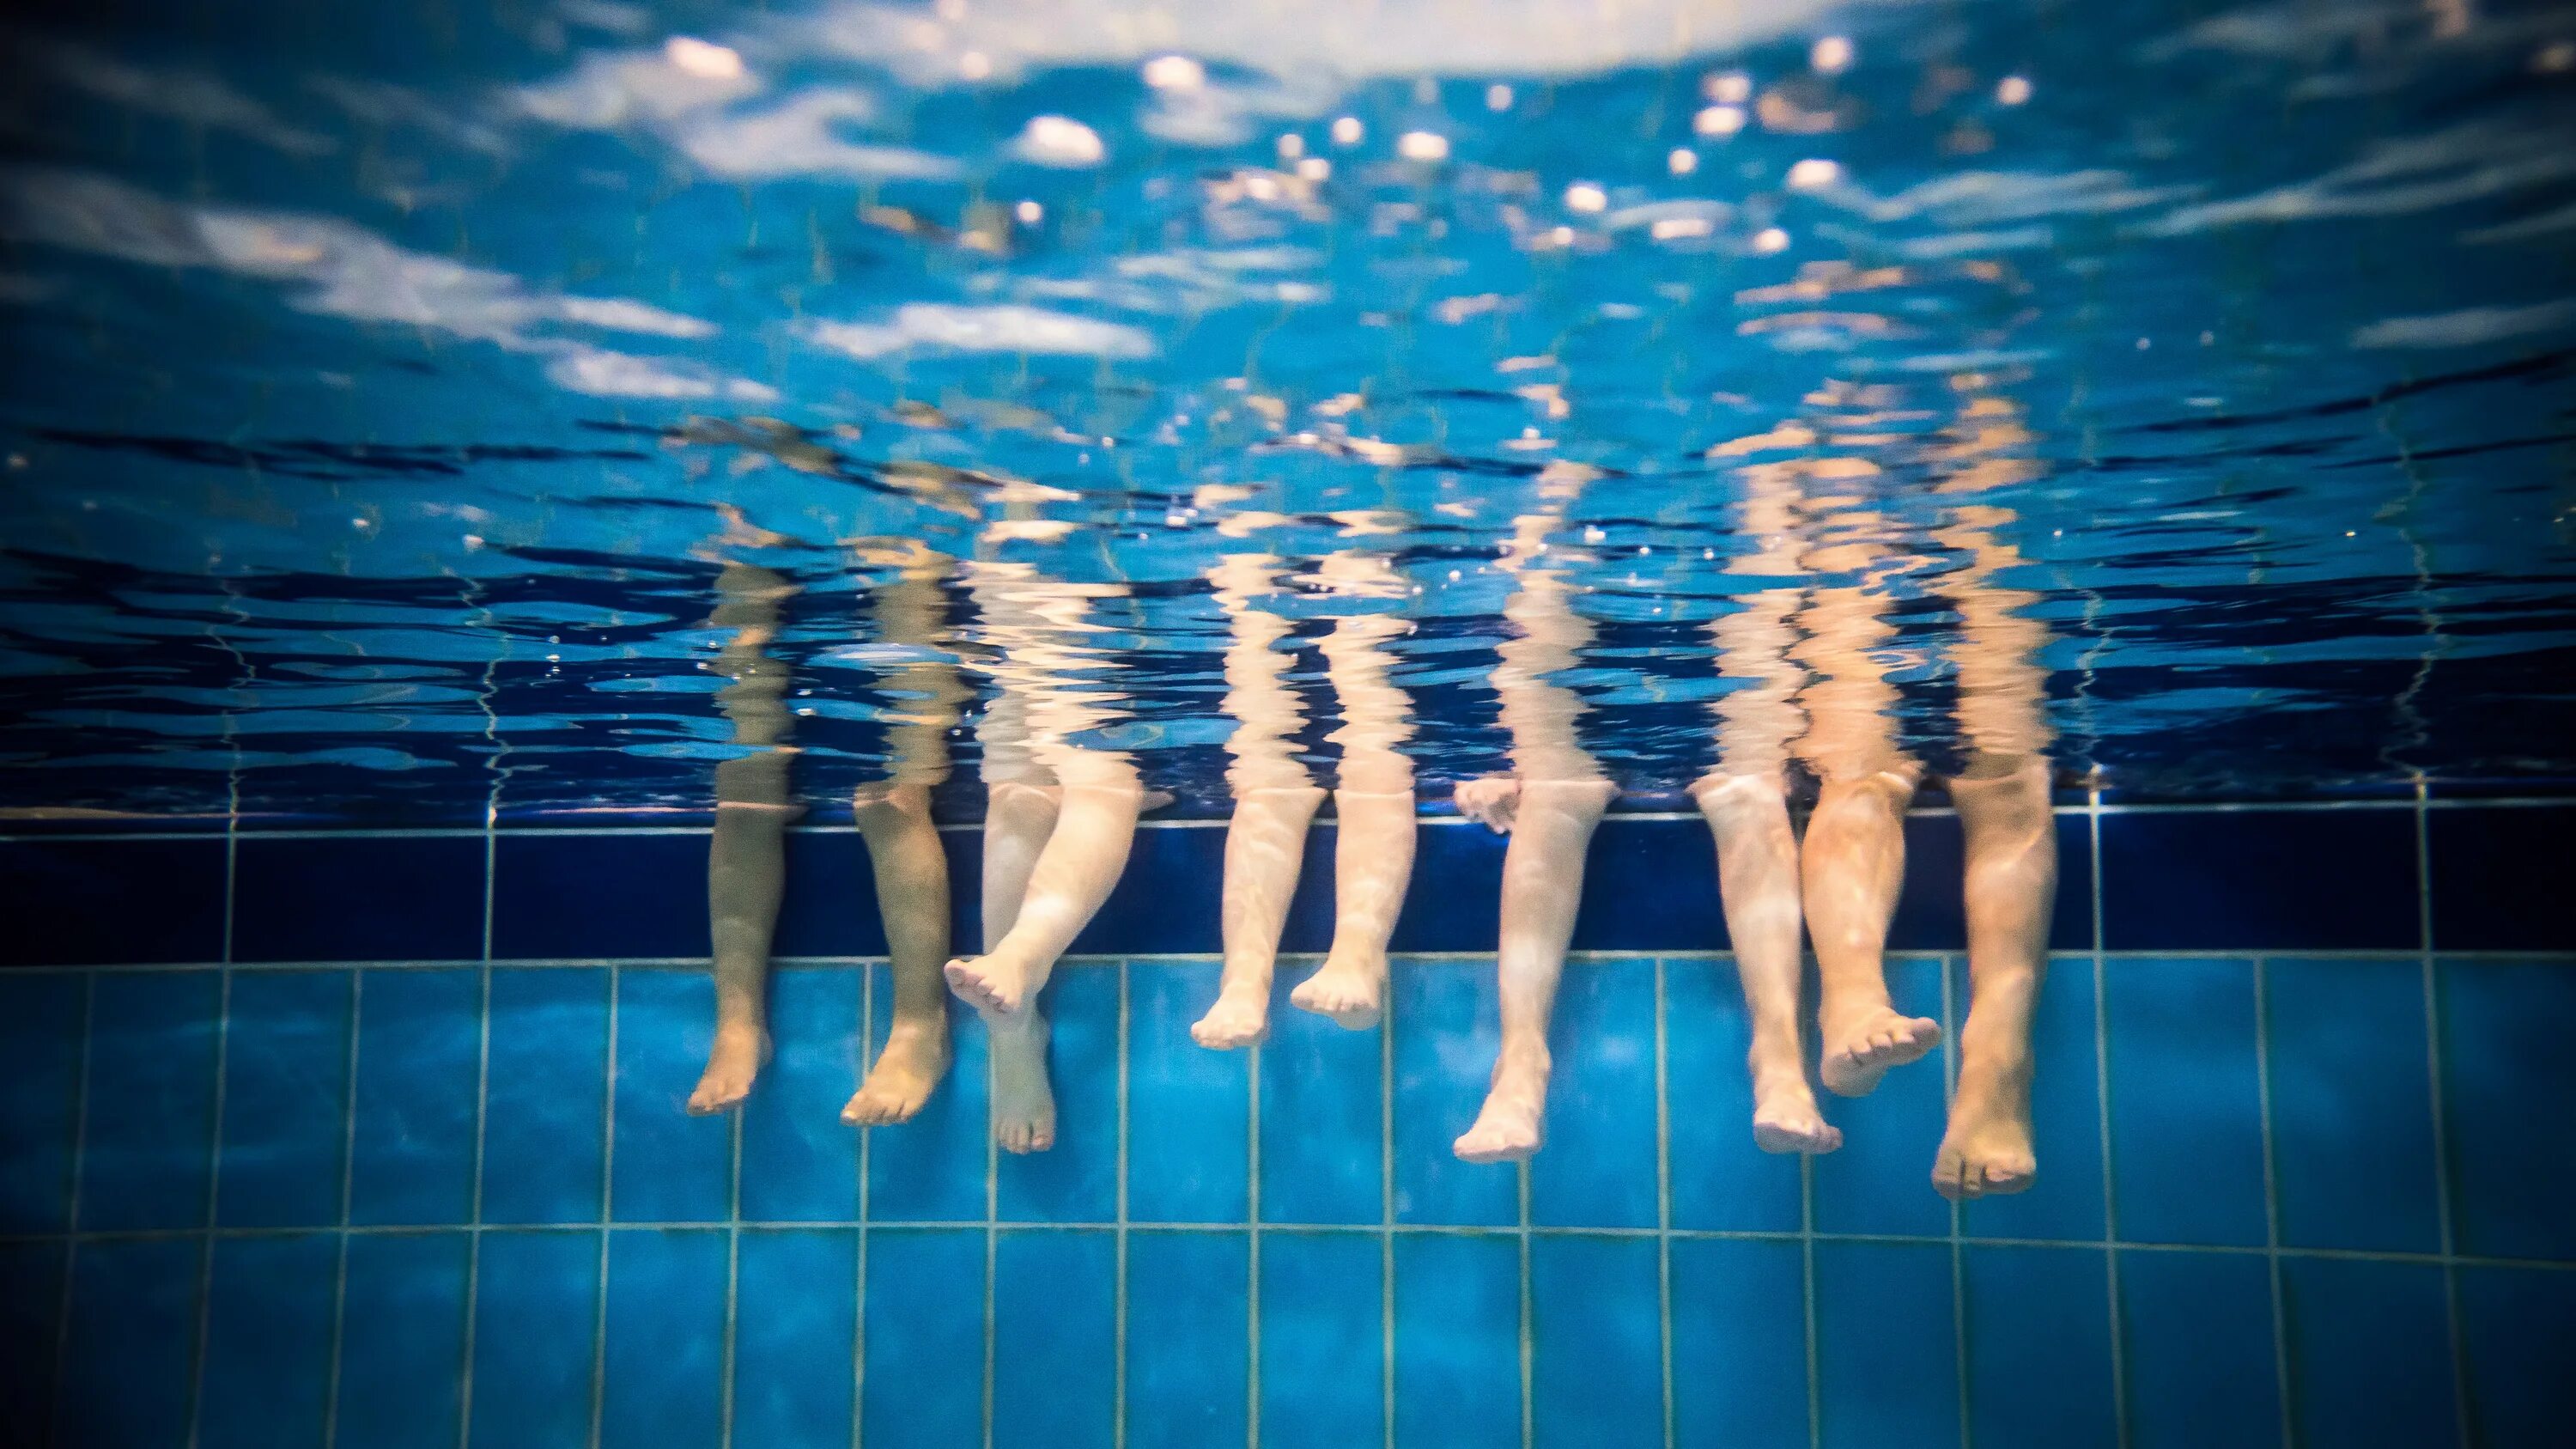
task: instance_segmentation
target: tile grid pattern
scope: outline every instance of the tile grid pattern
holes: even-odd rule
[[[592,1320],[587,1444],[605,1444],[614,1243],[660,1230],[721,1230],[725,1238],[715,1443],[735,1445],[744,1233],[848,1230],[856,1237],[857,1284],[863,1302],[872,1230],[979,1229],[984,1240],[978,1441],[988,1445],[1027,1440],[997,1433],[996,1360],[1010,1350],[996,1312],[997,1250],[1003,1236],[1028,1232],[1114,1235],[1108,1442],[1127,1443],[1136,1408],[1129,1398],[1130,1072],[1137,1043],[1132,1019],[1133,974],[1208,966],[1202,957],[1119,957],[1116,970],[1114,1213],[1053,1222],[1023,1221],[1003,1214],[1000,1161],[983,1152],[982,1220],[871,1220],[870,1134],[858,1134],[856,1217],[746,1220],[743,1207],[745,1120],[726,1120],[724,1216],[649,1221],[618,1220],[616,1181],[620,1020],[632,974],[679,962],[603,959],[594,963],[494,959],[493,880],[498,836],[483,832],[482,960],[476,962],[469,1206],[464,1222],[408,1225],[356,1222],[362,1025],[369,977],[387,971],[437,969],[431,963],[235,961],[233,896],[237,885],[237,839],[225,839],[225,908],[221,959],[193,967],[80,970],[78,1070],[69,1121],[64,1230],[0,1234],[0,1245],[59,1245],[65,1256],[47,1361],[55,1367],[57,1443],[74,1407],[63,1372],[73,1362],[75,1295],[83,1248],[196,1238],[190,1340],[185,1351],[185,1443],[204,1439],[209,1345],[215,1337],[216,1256],[219,1244],[309,1234],[305,1226],[228,1226],[223,1219],[225,1091],[233,1067],[234,985],[239,978],[280,972],[345,972],[349,983],[324,1439],[330,1443],[342,1406],[352,1243],[374,1237],[462,1231],[465,1247],[463,1345],[454,1391],[456,1445],[476,1443],[474,1334],[485,1239],[494,1232],[598,1232],[598,1280]],[[2454,1426],[2464,1444],[2472,1421],[2472,1360],[2476,1349],[2463,1323],[2463,1271],[2538,1273],[2565,1295],[2574,1251],[2461,1253],[2453,1228],[2459,1169],[2445,1134],[2442,986],[2451,963],[2476,959],[2435,949],[2429,803],[2412,802],[2422,1006],[2437,1236],[2429,1251],[2284,1244],[2281,1147],[2276,1141],[2274,1030],[2267,1008],[2274,961],[2338,953],[2159,953],[2244,966],[2249,990],[2262,1231],[2258,1242],[2125,1240],[2118,1231],[2120,1133],[2115,1126],[2113,970],[2134,971],[2146,963],[2132,954],[2107,951],[2098,872],[2090,884],[2090,958],[2061,956],[2059,968],[2092,965],[2096,1129],[2101,1163],[2103,1229],[2097,1240],[2056,1234],[1968,1236],[1962,1213],[1948,1208],[1945,1230],[1929,1236],[1819,1228],[1816,1171],[1798,1164],[1797,1228],[1772,1230],[1676,1226],[1668,971],[1724,960],[1708,953],[1586,952],[1576,970],[1643,964],[1652,972],[1653,1226],[1535,1222],[1533,1170],[1513,1173],[1514,1221],[1505,1229],[1516,1240],[1519,1364],[1518,1438],[1521,1443],[1561,1442],[1548,1433],[1537,1364],[1551,1344],[1532,1256],[1552,1243],[1653,1238],[1654,1442],[1692,1442],[1699,1427],[1678,1402],[1674,1244],[1724,1241],[1794,1245],[1799,1253],[1808,1443],[1849,1442],[1829,1430],[1834,1392],[1820,1370],[1819,1248],[1935,1247],[1946,1253],[1952,1339],[1944,1370],[1953,1379],[1959,1442],[1973,1442],[1982,1401],[1974,1392],[1968,1260],[1972,1249],[2098,1249],[2104,1255],[2110,1392],[2117,1443],[2167,1440],[2161,1429],[2142,1434],[2130,1402],[2124,1339],[2122,1260],[2141,1264],[2172,1255],[2260,1258],[2268,1320],[2273,1429],[2260,1438],[2298,1442],[2292,1314],[2284,1261],[2437,1268],[2442,1281],[2443,1366]],[[215,976],[206,1148],[197,1226],[91,1227],[83,1216],[101,981],[207,971]],[[492,1083],[493,982],[498,972],[604,968],[608,999],[596,1223],[505,1226],[484,1221],[486,1130]],[[1249,1262],[1245,1284],[1245,1436],[1252,1446],[1263,1438],[1264,1239],[1375,1234],[1379,1277],[1369,1298],[1380,1337],[1371,1359],[1380,1439],[1396,1443],[1399,1395],[1399,1241],[1417,1237],[1484,1237],[1494,1230],[1474,1224],[1400,1221],[1397,1159],[1397,1002],[1376,1041],[1379,1132],[1375,1224],[1267,1221],[1262,1190],[1264,1096],[1271,1080],[1262,1051],[1245,1054],[1245,1216],[1240,1220],[1156,1223],[1153,1230],[1173,1234],[1241,1234]],[[1893,960],[1938,971],[1943,1020],[1955,1042],[1954,953],[1898,953]],[[854,1399],[852,1445],[862,1445],[866,1418],[857,1401],[870,1352],[863,1312],[851,1326]],[[1446,952],[1400,962],[1399,973],[1466,969],[1468,962]],[[861,970],[857,984],[862,1030],[874,1033],[875,970]],[[2093,801],[2079,812],[2097,861],[2105,808]],[[790,971],[866,965],[859,957],[796,962]],[[1921,1191],[1920,1177],[1883,1185],[1888,1192]],[[1298,961],[1283,961],[1283,984],[1301,974]],[[9,974],[34,979],[62,973],[39,969]],[[1292,1418],[1273,1439],[1297,1437]]]

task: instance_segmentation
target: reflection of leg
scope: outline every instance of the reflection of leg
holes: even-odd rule
[[[1525,1159],[1539,1148],[1550,1064],[1546,1030],[1579,902],[1587,843],[1616,787],[1605,780],[1526,781],[1504,866],[1498,961],[1502,1038],[1491,1089],[1475,1123],[1453,1145],[1457,1156],[1472,1163]]]
[[[1754,1135],[1758,1146],[1769,1152],[1830,1152],[1841,1144],[1841,1133],[1823,1120],[1805,1072],[1798,1019],[1801,921],[1798,849],[1788,814],[1784,784],[1778,776],[1711,774],[1692,790],[1715,839],[1723,907],[1752,1027],[1748,1063],[1754,1090]]]
[[[1949,786],[1965,832],[1971,1006],[1960,1037],[1959,1075],[1947,1131],[1936,1158],[1934,1185],[1952,1198],[2019,1192],[2032,1184],[2036,1169],[2030,1124],[2032,1014],[2043,973],[2058,868],[2046,760],[1981,758]]]
[[[1827,778],[1809,825],[1802,858],[1805,909],[1821,977],[1822,1080],[1831,1091],[1848,1096],[1867,1095],[1888,1068],[1916,1060],[1939,1043],[1939,1025],[1927,1019],[1904,1017],[1892,1008],[1884,976],[1883,951],[1904,869],[1902,818],[1913,788],[1910,771],[1881,771],[1860,778]]]
[[[1203,1046],[1221,1049],[1251,1045],[1265,1038],[1274,964],[1285,916],[1299,876],[1305,839],[1325,791],[1308,786],[1252,790],[1238,797],[1226,836],[1221,913],[1224,963],[1218,1000],[1192,1028],[1193,1038]]]
[[[856,822],[868,848],[878,904],[888,943],[895,996],[888,1039],[863,1083],[842,1113],[844,1120],[860,1127],[898,1123],[913,1117],[946,1071],[950,1058],[945,988],[940,968],[948,955],[950,902],[944,848],[929,815],[929,788],[921,785],[883,785],[862,790],[856,801]]]
[[[1005,935],[982,956],[952,960],[945,969],[950,986],[961,998],[991,1013],[1007,1016],[1023,1011],[1046,982],[1055,963],[1114,888],[1126,864],[1143,795],[1137,787],[1075,785],[1065,788],[1057,825],[1036,858],[1016,916]]]
[[[1409,883],[1415,848],[1415,798],[1412,792],[1378,794],[1342,789],[1335,794],[1338,829],[1336,852],[1336,921],[1331,947],[1324,965],[1290,994],[1293,1005],[1330,1017],[1343,1027],[1356,1030],[1375,1026],[1381,1014],[1388,968],[1387,947]]]
[[[715,1039],[704,1075],[686,1104],[688,1112],[705,1115],[732,1107],[743,1099],[769,1053],[765,996],[771,940],[782,893],[784,829],[789,812],[781,806],[720,801],[711,844],[709,886],[717,1008]],[[730,766],[773,767],[783,779],[785,756],[774,753],[720,763],[719,790],[724,791]]]

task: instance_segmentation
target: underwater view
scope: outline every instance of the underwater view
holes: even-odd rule
[[[0,1446],[655,1446],[1930,1446],[2554,1446],[2576,1412],[2576,926],[2576,5],[2485,0],[1208,0],[450,0],[35,3],[0,21],[0,910]]]

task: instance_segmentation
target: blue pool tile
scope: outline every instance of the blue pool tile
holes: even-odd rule
[[[498,968],[491,972],[488,1075],[484,1126],[483,1221],[497,1224],[595,1223],[602,1218],[610,1010],[608,969],[595,967]]]
[[[858,1232],[853,1229],[744,1230],[739,1237],[732,1437],[733,1449],[795,1449],[799,1446],[850,1443],[856,1409],[858,1290]]]
[[[1147,953],[1208,953],[1220,950],[1219,918],[1224,830],[1211,828],[1147,828],[1137,830],[1121,881],[1071,947],[1076,954]]]
[[[480,972],[466,967],[423,970],[371,969],[360,973],[357,998],[357,1049],[350,1173],[350,1222],[362,1225],[452,1224],[470,1220],[478,1070],[480,1050]]]
[[[492,910],[494,959],[704,958],[710,953],[707,896],[708,835],[690,833],[538,836],[502,835],[496,842]]]
[[[232,982],[225,1059],[224,1111],[218,1168],[217,1219],[224,1226],[275,1227],[337,1223],[346,1141],[354,974],[346,971],[239,972]]]
[[[1381,1029],[1354,1032],[1290,1005],[1291,972],[1280,972],[1274,980],[1270,1037],[1258,1052],[1260,1103],[1260,1212],[1265,1223],[1379,1223],[1384,1215],[1383,1173]]]
[[[71,1265],[70,1310],[53,1418],[56,1445],[171,1445],[185,1442],[203,1242],[177,1239],[95,1241],[78,1245]]]
[[[1797,1158],[1760,1152],[1751,1135],[1752,1097],[1746,1062],[1751,1030],[1735,966],[1732,958],[1668,960],[1664,979],[1667,1004],[1666,1085],[1670,1153],[1672,1225],[1678,1229],[1729,1231],[1796,1231],[1802,1222],[1802,1192]]]
[[[1249,1376],[1248,1287],[1249,1247],[1245,1232],[1131,1232],[1129,1237],[1127,1315],[1127,1442],[1131,1449],[1189,1449],[1245,1441]]]
[[[1933,1158],[1946,1123],[1945,1058],[1955,1047],[1955,1029],[1938,1050],[1911,1064],[1891,1070],[1868,1098],[1846,1099],[1818,1092],[1826,1117],[1845,1134],[1842,1148],[1813,1159],[1815,1228],[1827,1232],[1946,1236],[1950,1225],[1950,1207],[1929,1185]],[[1942,1022],[1944,958],[1899,957],[1887,961],[1886,974],[1891,1000],[1899,1012]]]
[[[787,836],[782,901],[772,941],[772,955],[777,958],[883,956],[886,947],[869,858],[862,839],[856,833],[793,831]]]
[[[197,1443],[207,1449],[258,1449],[323,1443],[329,1379],[337,1241],[335,1234],[216,1240],[209,1281]]]
[[[26,1440],[43,1443],[56,1381],[55,1358],[66,1244],[59,1241],[0,1242],[0,1402],[15,1406]]]
[[[999,1449],[1106,1449],[1113,1444],[1116,1236],[1106,1231],[1005,1231],[995,1243],[992,1443]]]
[[[1246,1218],[1248,1198],[1249,1052],[1214,1052],[1195,1045],[1187,1029],[1216,999],[1220,969],[1215,962],[1137,962],[1126,965],[1130,992],[1128,1214],[1134,1222],[1240,1222]]]
[[[1263,1233],[1258,1245],[1260,1296],[1260,1443],[1268,1449],[1337,1449],[1383,1441],[1383,1289],[1381,1240],[1373,1233]]]
[[[482,955],[486,842],[478,836],[385,835],[278,839],[247,835],[237,843],[232,958],[237,961],[439,961],[479,959]]]
[[[2448,959],[2437,962],[2446,1141],[2451,1161],[2456,1247],[2469,1255],[2576,1260],[2576,1217],[2564,1209],[2576,1191],[2576,1116],[2563,1111],[2535,1111],[2534,1104],[2576,1101],[2576,1056],[2566,1049],[2566,1023],[2576,1019],[2576,964],[2564,958],[2538,961]]]
[[[1663,1444],[1663,1392],[1658,1251],[1651,1238],[1534,1237],[1530,1247],[1532,1361],[1531,1386],[1533,1444],[1577,1449]]]
[[[856,968],[814,968],[773,971],[768,992],[774,1058],[760,1073],[741,1111],[740,1214],[752,1221],[852,1221],[859,1216],[859,1131],[840,1121],[840,1112],[857,1086],[856,1064],[862,1025],[863,974]]]
[[[2110,1449],[2119,1442],[2111,1344],[2108,1277],[2104,1250],[1979,1244],[1964,1249],[1962,1268],[1971,1439],[1982,1445],[2045,1445],[2053,1449]]]
[[[2564,1444],[2570,1418],[2576,1418],[2576,1381],[2565,1372],[2566,1345],[2576,1341],[2576,1275],[2563,1271],[2462,1267],[2458,1286],[2469,1417],[2480,1445],[2501,1449],[2541,1449]]]
[[[394,1449],[446,1449],[458,1441],[471,1242],[466,1233],[354,1235],[348,1240],[338,1399],[338,1442]]]
[[[713,1229],[618,1229],[610,1232],[600,1435],[601,1449],[712,1449],[721,1442],[722,1385],[729,1258],[728,1235]]]
[[[996,1165],[997,1214],[1006,1221],[1109,1221],[1116,1216],[1118,1152],[1118,1074],[1120,969],[1117,963],[1068,961],[1059,968],[1044,997],[1051,1033],[1048,1057],[1058,1114],[1056,1145],[1044,1153],[1002,1154]]]
[[[2418,960],[2273,960],[2264,963],[2270,1098],[2281,1242],[2286,1246],[2431,1252],[2441,1249],[2423,968]]]
[[[1456,1159],[1451,1144],[1473,1122],[1486,1092],[1499,1043],[1497,986],[1491,962],[1399,960],[1393,964],[1390,996],[1394,1083],[1392,1154],[1396,1221],[1409,1224],[1502,1225],[1519,1222],[1519,1172],[1512,1164],[1467,1164]]]
[[[1964,837],[1955,814],[1916,812],[1906,817],[1907,868],[1887,941],[1891,950],[1955,952],[1965,950]],[[2058,869],[2049,940],[2052,951],[2090,951],[2092,944],[2092,844],[2089,817],[2074,812],[2055,816]]]
[[[1495,948],[1499,910],[1500,873],[1507,839],[1471,822],[1426,820],[1417,833],[1417,853],[1408,896],[1416,905],[1401,916],[1389,947],[1399,953],[1439,951],[1491,951]],[[1424,902],[1439,902],[1439,909],[1424,909]]]
[[[2292,1414],[2300,1444],[2323,1446],[2398,1444],[2417,1446],[2455,1445],[2457,1417],[2446,1286],[2441,1268],[2424,1264],[2285,1257],[2281,1265]]]
[[[1804,1444],[1809,1430],[1804,1277],[1801,1249],[1795,1242],[1717,1239],[1677,1239],[1671,1244],[1673,1389],[1676,1445],[1695,1449]]]
[[[2114,812],[2100,818],[2104,945],[2111,951],[2202,950],[2412,950],[2421,945],[2413,810],[2361,809]]]
[[[220,961],[224,953],[225,841],[213,840],[0,840],[0,916],[14,923],[0,952],[0,965],[78,965]]]
[[[222,983],[213,972],[159,974],[102,973],[93,980],[85,1129],[81,1150],[78,1228],[91,1231],[192,1227],[204,1223],[212,1158],[218,1005]]]
[[[865,1149],[869,1220],[882,1222],[982,1221],[986,1214],[990,1130],[988,1108],[988,1035],[982,1020],[971,1010],[950,1011],[952,1064],[946,1077],[911,1122],[867,1130]],[[890,967],[869,966],[872,1008],[870,1062],[889,1031],[893,987]]]
[[[2576,806],[2540,808],[2443,808],[2426,813],[2433,946],[2442,951],[2567,951],[2576,948],[2576,931],[2562,905],[2565,843],[2576,834]]]
[[[2040,1174],[2037,1187],[2018,1195],[1979,1199],[1961,1207],[1962,1228],[1971,1236],[2058,1240],[2100,1240],[2104,1234],[2106,1193],[2102,1145],[2096,1023],[2096,968],[2089,957],[2062,957],[2051,960],[2033,1017],[2033,1143]],[[1953,1000],[1964,1013],[1971,1001],[1966,961],[1952,958]]]
[[[703,1070],[713,1033],[714,992],[710,975],[694,970],[624,969],[614,981],[616,1066],[612,1097],[610,1213],[618,1222],[702,1222],[726,1219],[731,1205],[733,1115],[694,1117],[684,1107]]]
[[[1424,1234],[1397,1237],[1394,1252],[1396,1390],[1394,1435],[1399,1446],[1435,1446],[1439,1449],[1516,1449],[1521,1444],[1519,1239],[1515,1235]]]
[[[1701,820],[1637,820],[1612,816],[1603,821],[1591,840],[1583,874],[1586,885],[1571,944],[1575,950],[1702,951],[1726,949],[1727,939],[1717,888],[1713,839]]]
[[[585,1449],[590,1442],[595,1333],[599,1306],[601,1234],[595,1231],[488,1231],[482,1235],[477,1266],[471,1443],[474,1449]]]
[[[1544,1226],[1655,1227],[1658,1220],[1656,1064],[1657,962],[1633,957],[1573,963],[1563,975],[1550,1033],[1554,1049],[1545,1122],[1545,1148],[1530,1165],[1531,1222]]]
[[[2259,1246],[2267,1241],[2260,1076],[2256,1050],[2254,969],[2251,960],[2113,958],[2105,967],[2113,1189],[2120,1237],[2125,1241]]]
[[[0,1096],[0,1234],[55,1232],[66,1226],[69,1212],[72,1152],[80,1087],[80,1059],[87,976],[70,973],[0,974],[0,1059],[11,1063],[12,1083]]]
[[[1815,1243],[1816,1358],[1821,1416],[1819,1444],[1827,1449],[1872,1449],[1883,1445],[1934,1446],[1958,1443],[1960,1412],[1951,1259],[1946,1245],[1866,1242]]]
[[[2274,1324],[2266,1259],[2257,1255],[2128,1249],[2119,1251],[2121,1324],[2132,1449],[2229,1449],[2233,1446],[2279,1446],[2282,1434],[2273,1334]]]
[[[981,1229],[872,1230],[867,1246],[861,1439],[875,1449],[973,1449],[983,1439],[985,1237]]]

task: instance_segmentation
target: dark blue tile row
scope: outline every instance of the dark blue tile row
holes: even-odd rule
[[[1669,1288],[1652,1238],[1297,1232],[1136,1230],[1127,1239],[1124,1416],[1129,1445],[1241,1443],[1256,1415],[1264,1444],[1342,1446],[1394,1437],[1400,1444],[1622,1446],[1804,1443],[1846,1445],[1984,1443],[2074,1445],[2456,1444],[2464,1420],[2482,1445],[2554,1445],[2576,1398],[2557,1362],[2576,1320],[2576,1274],[2470,1266],[2457,1273],[2458,1371],[2441,1268],[2365,1259],[2284,1258],[2277,1300],[2265,1257],[2205,1251],[1819,1240],[1809,1260],[1795,1241],[1684,1239],[1670,1244]],[[326,1414],[356,1443],[401,1446],[600,1444],[713,1447],[723,1439],[729,1366],[735,1444],[847,1443],[853,1428],[886,1445],[1110,1446],[1118,1423],[1118,1238],[1106,1230],[882,1228],[713,1228],[433,1233],[85,1242],[67,1261],[59,1244],[0,1246],[0,1330],[19,1428],[49,1401],[57,1442],[266,1444],[319,1442]]]
[[[481,1129],[480,1221],[498,1225],[687,1222],[982,1222],[987,1214],[983,1028],[955,1013],[956,1069],[916,1122],[861,1138],[837,1121],[893,996],[887,968],[790,968],[773,982],[775,1056],[739,1120],[684,1114],[711,1032],[712,982],[696,970],[567,966],[359,968],[234,972],[21,973],[0,978],[0,1029],[23,1075],[0,1109],[0,1232],[82,1230],[331,1227],[431,1227],[476,1221],[477,1115]],[[2057,957],[2034,1019],[2039,1190],[1962,1210],[1970,1237],[2131,1243],[2441,1253],[2445,1207],[2456,1251],[2477,1257],[2576,1261],[2576,1228],[2557,1208],[2576,1185],[2576,1128],[2528,1104],[2576,1095],[2558,1024],[2576,1013],[2576,962],[2485,957],[2303,957]],[[1264,1223],[1513,1227],[1522,1213],[1517,1170],[1459,1163],[1449,1148],[1480,1102],[1498,1031],[1493,974],[1483,962],[1399,960],[1387,1038],[1333,1027],[1278,1001],[1272,1040],[1257,1055],[1200,1050],[1185,1027],[1216,995],[1214,962],[1071,963],[1050,989],[1060,1145],[994,1167],[991,1210],[1003,1222],[1105,1222],[1119,1207],[1119,1033],[1127,1028],[1126,1211],[1134,1223],[1235,1224]],[[1846,1144],[1813,1164],[1809,1198],[1795,1162],[1752,1149],[1741,994],[1724,957],[1610,957],[1573,965],[1561,990],[1548,1150],[1529,1169],[1528,1218],[1534,1225],[1946,1237],[1950,1209],[1922,1187],[1944,1114],[1941,1063],[1896,1073],[1869,1099],[1825,1103]],[[1895,958],[1890,987],[1901,1009],[1958,1023],[1972,987],[1958,957]]]
[[[2554,904],[2556,847],[2576,825],[2576,807],[2438,807],[2423,814],[2432,870],[2419,881],[2416,809],[2382,808],[2108,811],[2099,818],[2102,943],[2111,951],[2420,951],[2428,903],[2434,945],[2450,951],[2550,951],[2576,946],[2576,931]],[[704,833],[419,835],[276,838],[246,833],[234,845],[231,956],[241,962],[471,961],[483,956],[488,868],[490,946],[499,959],[670,959],[707,953]],[[0,841],[0,901],[21,925],[0,950],[15,965],[213,962],[225,957],[225,840],[64,838]],[[1691,951],[1725,947],[1709,837],[1695,819],[1612,819],[1596,834],[1575,944],[1582,949]],[[1141,830],[1125,879],[1076,946],[1085,953],[1212,953],[1224,831],[1200,827]],[[1394,943],[1406,952],[1491,949],[1504,839],[1450,820],[1422,827],[1412,896]],[[777,951],[785,957],[882,953],[863,842],[852,833],[793,834]],[[1897,950],[1959,950],[1963,943],[1960,834],[1954,816],[1925,812],[1907,821],[1909,872],[1889,940]],[[2073,812],[2059,816],[2060,870],[2052,944],[2070,952],[2093,947],[2092,819]],[[1333,836],[1329,823],[1314,831],[1283,941],[1289,951],[1320,951],[1329,940]],[[948,830],[957,940],[973,940],[979,843],[973,830]]]

